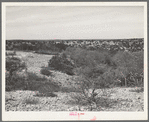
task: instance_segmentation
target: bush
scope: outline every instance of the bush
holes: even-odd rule
[[[137,65],[136,69],[137,73],[141,74],[142,73],[144,69],[144,64],[145,66],[144,61],[144,51],[141,51],[137,52],[133,52],[132,55],[134,55],[135,59],[135,61]]]
[[[140,84],[142,87],[142,83],[141,83],[143,78],[141,75],[143,71],[143,51],[137,52],[117,51],[111,53],[106,50],[100,51],[93,50],[95,51],[93,51],[80,48],[68,47],[63,53],[65,56],[70,58],[69,61],[73,62],[74,66],[73,68],[74,72],[79,74],[79,71],[77,71],[74,70],[82,69],[81,73],[82,71],[82,73],[87,75],[91,77],[95,76],[99,76],[102,74],[104,74],[104,83],[105,82],[109,80],[111,85],[112,85],[111,82],[113,82],[113,85],[121,85],[121,86],[125,85],[131,86],[135,86]],[[59,61],[57,58],[57,62],[61,62],[62,65],[62,62],[60,58],[59,57]],[[129,78],[130,77],[134,77],[133,80]],[[134,75],[129,75],[131,73]],[[57,67],[61,67],[59,66],[57,65]],[[68,71],[72,71],[72,70],[68,70]],[[108,76],[105,75],[106,73]],[[99,79],[103,79],[103,76],[102,78]],[[59,63],[54,63],[57,64]],[[103,69],[101,68],[104,67]],[[83,73],[84,72],[85,70],[85,73]],[[110,73],[109,71],[110,69]]]
[[[27,75],[27,79],[30,81],[45,81],[48,80],[44,77],[41,77],[36,74],[37,73],[28,72]]]
[[[110,75],[111,70],[110,72],[111,69],[108,64],[106,64],[104,60],[102,61],[101,59],[101,63],[98,63],[98,61],[95,61],[94,55],[91,56],[89,55],[86,56],[90,57],[88,56],[93,57],[86,61],[90,61],[86,63],[90,65],[79,67],[74,69],[75,74],[78,75],[78,79],[76,79],[76,88],[79,92],[80,91],[79,99],[81,98],[89,104],[91,108],[90,110],[92,110],[92,105],[95,104],[97,105],[97,97],[99,93],[97,93],[97,89],[101,88],[99,89],[109,88],[111,84],[113,84],[112,80],[110,76],[113,76],[112,79],[114,76],[112,75],[115,75],[111,73]],[[76,98],[75,96],[74,98]]]
[[[16,50],[12,51],[14,52],[6,52],[6,56],[12,56],[12,57],[16,55]]]
[[[101,68],[99,66],[98,68],[94,67],[92,69],[87,67],[85,68],[79,68],[78,74],[78,78],[76,80],[76,84],[75,82],[76,86],[75,85],[76,91],[78,91],[81,93],[77,94],[77,93],[72,95],[71,97],[76,100],[77,100],[78,105],[79,104],[81,103],[82,105],[82,102],[88,104],[90,107],[91,112],[93,108],[93,105],[96,105],[97,107],[97,100],[99,97],[99,93],[97,89],[102,89],[109,88],[112,83],[110,78],[109,76],[109,80],[106,76],[108,75],[104,73],[107,69],[107,67],[105,66]]]
[[[27,76],[27,80],[26,78],[25,83],[22,88],[24,90],[29,90],[38,91],[42,93],[50,92],[59,91],[61,85],[58,83],[57,83],[50,79],[44,78],[46,77],[41,77],[34,73],[30,73],[30,71]]]
[[[122,52],[113,53],[111,54],[106,51],[104,52],[92,51],[79,48],[76,48],[72,50],[69,47],[68,51],[67,48],[64,52],[64,54],[70,55],[71,60],[73,60],[75,67],[74,71],[77,76],[78,74],[78,78],[76,81],[76,89],[81,92],[81,96],[83,100],[84,98],[90,103],[91,107],[93,103],[97,104],[96,103],[98,93],[96,91],[98,88],[103,89],[113,87],[116,85],[118,85],[117,83],[118,79],[120,81],[120,85],[125,85],[125,86],[129,85],[129,86],[133,85],[128,81],[127,75],[128,76],[130,72],[137,73],[137,64],[136,59],[134,55],[130,52]],[[140,55],[141,59],[143,58]],[[133,81],[136,82],[136,81],[137,80]]]
[[[67,47],[68,46],[62,43],[57,43],[59,44],[55,44],[55,48],[56,47],[61,51],[66,49]]]
[[[27,96],[29,97],[25,97],[22,102],[24,104],[38,104],[39,103],[39,99],[37,98],[33,98],[35,97]]]
[[[38,87],[46,81],[48,80],[44,77],[40,77],[37,75],[33,73],[28,72],[26,75],[22,76],[21,76],[17,73],[15,73],[10,77],[8,73],[6,75],[6,91],[17,90],[37,90]]]
[[[13,74],[10,78],[9,74],[6,74],[6,91],[16,90],[17,89],[24,89],[25,85],[26,87],[26,81],[25,83],[26,78],[18,75],[19,74]]]
[[[21,71],[26,68],[26,66],[25,62],[21,61],[22,60],[16,57],[7,57],[6,60],[6,68],[7,72],[8,72],[10,73],[6,73],[6,90],[12,90],[18,87],[21,87],[24,83],[24,79],[26,78],[22,77],[21,77],[18,75],[17,74],[18,71]]]
[[[116,64],[115,75],[117,79],[121,80],[121,84],[127,86],[127,85],[131,86],[142,85],[141,81],[139,80],[142,79],[140,75],[143,71],[143,53],[141,52],[137,52],[133,53],[129,52],[119,52],[115,54],[112,59],[115,64]],[[132,75],[129,74],[132,73]]]
[[[60,55],[54,56],[53,56],[51,60],[50,58],[48,65],[49,67],[53,67],[55,69],[66,73],[70,75],[73,75],[73,68],[74,66],[71,61],[67,58],[65,54]]]
[[[20,71],[26,68],[26,66],[25,62],[24,62],[20,59],[16,57],[11,57],[13,58],[7,57],[6,60],[6,70],[9,71],[10,76],[12,76],[13,72]]]
[[[52,72],[51,72],[47,69],[44,68],[40,70],[40,73],[43,75],[49,76],[48,77],[52,75]]]
[[[73,60],[73,61],[75,65],[75,67],[93,67],[97,65],[95,64],[103,64],[114,65],[114,64],[111,59],[110,53],[106,51],[97,51],[95,50],[93,51],[80,48],[72,48],[68,47],[63,53],[68,56],[70,56],[70,59]]]
[[[37,90],[41,93],[45,94],[49,93],[56,92],[60,91],[61,86],[62,85],[52,80],[47,80],[49,81],[39,82],[37,84],[38,87],[36,87],[37,89],[35,90]]]
[[[133,90],[128,90],[131,92],[138,92],[136,93],[144,92],[144,88],[142,86],[141,88],[137,88]]]

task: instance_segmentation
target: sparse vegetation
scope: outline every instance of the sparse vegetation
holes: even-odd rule
[[[76,86],[76,91],[80,91],[80,94],[75,96],[76,97],[72,96],[72,98],[74,98],[77,100],[83,100],[87,101],[90,105],[90,110],[92,110],[92,104],[96,104],[97,107],[97,102],[98,97],[97,97],[99,93],[96,92],[97,89],[103,89],[118,86],[119,84],[126,87],[129,86],[142,86],[143,82],[144,81],[139,81],[139,79],[135,79],[139,76],[135,76],[133,82],[132,79],[132,75],[130,75],[130,73],[137,74],[141,73],[141,71],[143,66],[144,65],[140,66],[140,69],[136,69],[139,61],[139,64],[144,64],[141,55],[144,55],[139,52],[141,59],[137,58],[130,52],[119,52],[119,51],[113,55],[110,55],[110,52],[105,51],[105,52],[92,51],[79,48],[69,48],[64,51],[62,55],[66,56],[65,57],[65,58],[70,57],[69,61],[73,62],[74,68],[73,66],[73,70],[74,74],[78,75],[80,77],[76,80],[77,88]],[[56,64],[63,61],[60,58],[60,60],[56,60],[57,62]],[[53,62],[55,62],[55,60],[53,57]],[[137,54],[137,52],[134,53]],[[63,63],[60,64],[63,65]]]
[[[53,105],[64,104],[60,106],[62,107],[65,103],[67,107],[71,101],[71,106],[77,105],[79,109],[74,109],[81,111],[83,107],[87,107],[87,111],[101,111],[111,109],[115,109],[111,107],[121,104],[122,100],[113,99],[110,97],[116,94],[120,97],[123,97],[122,93],[126,91],[132,94],[140,94],[144,91],[143,86],[143,68],[144,70],[143,63],[143,50],[137,51],[137,46],[131,50],[125,51],[120,48],[119,45],[116,46],[102,43],[101,46],[92,47],[88,45],[80,46],[75,47],[60,43],[56,44],[36,43],[38,44],[32,42],[31,44],[27,44],[22,48],[18,46],[10,46],[6,47],[18,50],[18,49],[27,51],[31,50],[37,52],[32,54],[34,58],[31,58],[25,62],[20,58],[17,57],[17,54],[12,56],[7,53],[6,56],[6,91],[10,91],[8,92],[19,90],[29,90],[35,93],[35,94],[24,98],[22,103],[30,105],[42,104],[38,97],[51,100],[50,99],[54,100]],[[43,57],[38,61],[40,57],[36,58],[37,55],[42,56],[36,53],[40,53],[47,58],[46,61]],[[120,86],[125,86],[126,89],[119,93],[119,89]],[[51,54],[55,52],[58,53],[50,57],[43,54]],[[127,44],[121,44],[122,48],[125,45],[125,47],[129,48]],[[141,89],[134,89],[134,86],[141,87]],[[48,107],[48,111],[52,109],[52,107]],[[48,100],[44,107],[49,104]],[[126,90],[130,87],[130,88],[134,90]],[[13,100],[8,98],[7,101]],[[58,104],[55,103],[60,100]],[[129,106],[128,109],[133,107]],[[58,109],[55,107],[56,111]],[[129,100],[126,101],[129,102]],[[75,103],[72,102],[75,101]]]

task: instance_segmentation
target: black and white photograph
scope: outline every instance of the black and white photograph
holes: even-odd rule
[[[147,56],[147,2],[111,2],[71,3],[63,2],[59,3],[45,2],[23,3],[20,2],[16,3],[2,3],[2,62],[3,72],[2,91],[2,100],[3,120],[56,120],[119,120],[144,120],[148,118],[147,114],[148,110],[147,102],[148,90],[148,74],[147,69],[148,65]]]

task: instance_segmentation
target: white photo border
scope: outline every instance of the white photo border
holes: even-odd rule
[[[144,66],[145,64],[144,71],[144,112],[83,112],[84,114],[83,116],[80,116],[80,120],[90,120],[94,117],[96,117],[96,120],[147,120],[148,118],[148,59],[148,55],[147,28],[147,2],[2,2],[2,120],[5,121],[39,121],[64,120],[78,120],[78,116],[69,116],[69,112],[42,112],[44,111],[36,112],[6,112],[5,109],[5,50],[6,30],[6,6],[106,6],[143,6],[144,8]],[[78,112],[78,113],[82,113],[82,112]]]

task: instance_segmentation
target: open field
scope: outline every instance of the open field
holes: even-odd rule
[[[73,93],[75,92],[70,89],[74,86],[70,83],[73,83],[76,77],[75,75],[71,76],[61,72],[48,68],[48,62],[52,57],[52,55],[36,54],[38,53],[29,52],[25,52],[18,51],[16,52],[17,56],[19,56],[26,62],[27,66],[27,71],[35,74],[40,77],[44,77],[51,80],[55,82],[59,82],[63,88],[71,88],[67,90],[62,90],[54,91],[52,94],[48,95],[42,95],[42,92],[39,90],[20,90],[6,91],[5,94],[6,98],[5,99],[5,105],[6,111],[89,111],[90,109],[88,105],[84,104],[85,105],[80,105],[71,97]],[[105,88],[104,90],[100,89],[97,90],[99,97],[98,106],[94,107],[96,108],[95,110],[93,106],[93,111],[144,111],[144,93],[141,87],[132,87],[134,88],[126,87],[128,88],[122,87],[116,87],[114,88]],[[47,67],[52,73],[53,76],[47,77],[40,74],[40,70],[44,67]],[[47,90],[49,86],[44,86],[39,87],[43,90]],[[100,97],[101,93],[103,97],[101,99]],[[42,83],[44,81],[40,80],[42,81],[37,81]],[[29,81],[27,82],[31,82],[33,81]],[[107,93],[111,93],[110,95]]]

